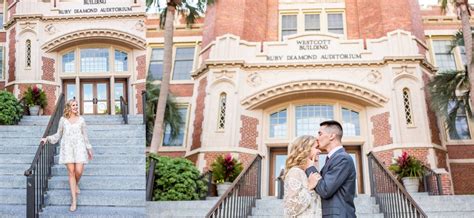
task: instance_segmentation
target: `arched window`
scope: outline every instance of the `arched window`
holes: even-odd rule
[[[405,115],[406,120],[406,124],[409,126],[414,126],[414,122],[412,113],[410,96],[410,92],[408,88],[404,88],[403,91],[403,100]]]
[[[31,40],[27,39],[29,40],[26,40],[26,67],[29,68],[31,67]]]
[[[218,123],[218,130],[224,130],[225,128],[225,124],[226,106],[226,93],[221,93],[219,100],[219,106]]]

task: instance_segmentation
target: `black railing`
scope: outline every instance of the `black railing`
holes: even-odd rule
[[[147,125],[146,109],[147,107],[147,94],[145,90],[143,91],[142,92],[142,105],[143,109],[142,107],[143,117],[143,124]]]
[[[371,194],[375,199],[385,217],[427,217],[427,216],[396,178],[392,174],[373,153],[369,153],[368,155],[371,189]]]
[[[18,124],[21,120],[22,117],[26,114],[27,114],[28,108],[25,101],[25,98],[24,97],[20,99],[19,102],[19,103],[23,110],[23,111],[22,115],[21,113],[19,119],[15,119],[14,121],[14,125],[18,125]]]
[[[423,166],[424,170],[423,183],[424,187],[424,191],[429,193],[429,195],[443,195],[443,192],[441,182],[440,174],[438,174],[426,166]]]
[[[276,180],[277,180],[277,198],[279,199],[283,199],[284,195],[284,172],[285,172],[283,168],[280,172],[280,173]]]
[[[120,96],[120,110],[124,123],[124,124],[128,124],[128,104],[124,98],[122,97],[124,96]]]
[[[44,195],[48,188],[48,180],[51,176],[51,168],[54,164],[54,156],[56,153],[56,147],[58,143],[53,145],[48,143],[40,143],[35,156],[31,164],[30,168],[26,170],[24,174],[27,178],[26,186],[26,214],[28,218],[32,218],[39,217],[39,214],[45,206],[45,200]],[[58,99],[54,112],[49,120],[48,125],[43,135],[44,138],[57,132],[59,121],[63,114],[63,111],[65,104],[64,94],[61,94]]]
[[[153,158],[149,157],[150,161],[149,166],[146,177],[146,201],[152,201],[153,193],[154,189],[155,173],[155,167],[157,163],[158,160],[157,160]]]
[[[217,217],[246,217],[250,214],[252,209],[255,205],[256,199],[260,199],[261,185],[261,155],[255,156],[250,165],[246,167],[234,181],[229,189],[224,193],[206,216],[206,218]]]

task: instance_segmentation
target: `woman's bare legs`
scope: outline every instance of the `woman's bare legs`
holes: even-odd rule
[[[68,172],[69,182],[71,194],[71,198],[72,198],[70,210],[72,212],[76,210],[77,203],[76,192],[76,187],[77,185],[75,173],[75,164],[73,163],[66,164],[66,165]]]
[[[76,163],[75,166],[75,173],[76,185],[77,183],[76,188],[76,193],[78,193],[79,195],[80,191],[79,186],[79,182],[83,173],[84,167],[83,163]]]

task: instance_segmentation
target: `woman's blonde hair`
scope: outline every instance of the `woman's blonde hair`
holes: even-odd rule
[[[70,118],[71,114],[73,113],[72,110],[72,103],[74,102],[78,103],[77,102],[75,99],[71,99],[67,101],[63,112],[63,116],[66,118]]]
[[[311,149],[313,145],[314,145],[316,141],[316,137],[309,135],[304,135],[297,137],[290,145],[291,149],[290,153],[286,161],[285,172],[285,177],[291,168],[296,166],[301,168],[305,167],[308,156],[311,154]]]

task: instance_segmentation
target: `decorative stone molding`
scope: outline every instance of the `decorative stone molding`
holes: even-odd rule
[[[34,30],[36,26],[36,23],[31,22],[27,21],[25,22],[23,22],[19,23],[19,27],[20,26],[22,31],[27,30],[35,31]]]
[[[50,35],[54,34],[55,32],[56,34],[56,29],[54,25],[53,24],[49,24],[45,26],[44,31]]]
[[[368,73],[367,77],[368,81],[373,84],[376,84],[380,82],[382,78],[382,74],[378,71],[376,70],[372,70]]]
[[[395,81],[396,81],[404,77],[407,77],[418,81],[418,79],[415,74],[415,67],[410,67],[406,65],[401,65],[401,67],[394,67],[393,70],[395,75],[394,80]]]
[[[258,87],[261,83],[262,79],[259,73],[255,72],[250,74],[247,76],[247,84],[252,87]]]
[[[232,79],[234,77],[235,73],[234,71],[229,71],[224,69],[224,70],[219,71],[214,73],[215,74],[215,78],[216,80],[219,79],[223,78]]]
[[[69,43],[83,40],[98,39],[105,39],[113,41],[118,41],[126,44],[132,46],[130,47],[136,48],[141,50],[145,50],[146,45],[146,41],[142,38],[128,33],[116,30],[106,29],[90,29],[86,30],[83,30],[65,34],[47,42],[41,47],[48,52],[54,51],[65,44]]]
[[[145,29],[145,25],[144,20],[139,20],[135,25],[135,29],[141,32],[143,32]]]
[[[313,81],[303,80],[274,86],[254,94],[241,101],[241,104],[248,109],[253,109],[257,108],[263,104],[277,98],[298,93],[318,92],[333,93],[348,96],[362,101],[371,106],[380,107],[389,100],[382,95],[375,92],[356,85],[337,81],[332,81],[328,80],[324,81]]]

